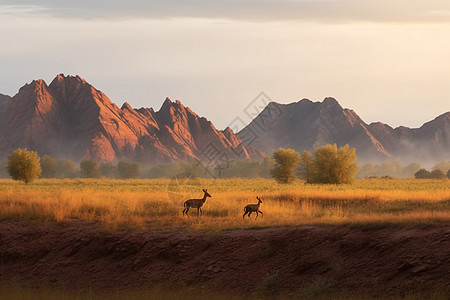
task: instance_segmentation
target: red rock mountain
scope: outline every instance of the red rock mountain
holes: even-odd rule
[[[366,124],[353,110],[345,109],[333,98],[327,98],[322,102],[313,102],[307,99],[292,104],[280,104],[272,102],[246,127],[240,131],[237,135],[245,144],[254,146],[269,154],[280,147],[295,149],[300,152],[304,150],[312,151],[316,148],[328,144],[336,143],[339,147],[348,144],[356,149],[356,153],[360,162],[390,160],[430,162],[445,160],[450,160],[450,111],[416,129],[404,127],[393,128],[382,123]]]
[[[231,159],[261,159],[265,154],[253,147],[245,147],[238,137],[228,128],[219,132],[209,120],[196,114],[178,101],[174,102],[167,98],[157,113],[151,108],[134,109],[126,102],[120,109],[107,96],[80,77],[66,76],[60,74],[48,85],[42,80],[34,81],[22,87],[14,97],[0,95],[0,159],[5,159],[9,153],[19,147],[25,147],[36,151],[41,155],[45,154],[58,158],[71,159],[77,161],[87,158],[102,161],[111,161],[119,159],[133,160],[145,163],[167,162],[177,160],[199,159],[208,163],[215,163]]]

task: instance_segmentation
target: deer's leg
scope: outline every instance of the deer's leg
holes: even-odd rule
[[[250,218],[250,216],[252,213],[252,211],[249,211],[248,217]]]
[[[263,217],[263,213],[263,212],[259,210],[259,213],[261,213]]]
[[[255,221],[257,219],[259,215],[258,216],[258,211],[256,211],[256,216]]]
[[[202,212],[201,206],[199,209],[202,217],[203,214],[203,210]]]
[[[187,206],[185,210],[187,210],[185,212],[188,217],[189,217],[188,213],[190,208],[190,206]]]
[[[243,214],[243,220],[245,216],[248,212],[249,211],[244,211],[246,212]]]

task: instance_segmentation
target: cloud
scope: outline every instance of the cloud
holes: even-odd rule
[[[122,19],[135,18],[161,19],[182,18],[226,19],[258,22],[291,21],[329,23],[373,22],[412,23],[434,23],[450,21],[450,1],[446,0],[306,0],[179,0],[175,1],[167,0],[131,0],[127,1],[109,0],[84,0],[72,1],[50,0],[0,0],[0,7],[14,7],[18,12],[21,8],[40,7],[36,12],[48,14],[61,18],[99,19],[114,18]]]

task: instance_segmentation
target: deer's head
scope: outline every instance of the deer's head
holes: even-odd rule
[[[207,189],[203,189],[203,191],[206,197],[211,197],[211,196],[207,191]]]
[[[263,201],[259,198],[261,197],[256,196],[257,200],[258,198],[258,203],[262,203]]]

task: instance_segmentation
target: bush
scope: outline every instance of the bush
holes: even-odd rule
[[[446,178],[446,174],[441,170],[440,169],[436,169],[432,171],[431,172],[430,174],[432,179],[442,179]]]
[[[70,160],[58,160],[57,163],[57,178],[74,178],[79,176],[79,171],[76,166],[75,162],[74,162]]]
[[[47,155],[45,155],[41,158],[40,163],[40,165],[42,170],[41,177],[44,178],[56,178],[58,169],[58,162],[53,158]]]
[[[450,178],[450,169],[448,170],[446,175],[449,180]]]
[[[98,166],[96,161],[92,160],[84,160],[80,162],[80,168],[81,176],[85,178],[98,178],[100,173],[99,170]]]
[[[300,154],[293,150],[289,149],[279,148],[279,150],[273,152],[273,158],[275,162],[275,166],[271,172],[272,176],[277,182],[286,184],[294,182],[295,176],[295,171],[300,161]]]
[[[431,174],[428,170],[424,169],[421,169],[414,174],[414,175],[416,179],[429,179],[431,178]]]
[[[42,171],[40,164],[40,159],[36,151],[27,151],[27,149],[21,149],[19,148],[12,153],[8,158],[8,162],[7,166],[8,172],[12,178],[11,179],[24,181],[27,184],[38,178]]]
[[[137,178],[141,173],[140,163],[132,162],[120,161],[117,166],[118,173],[120,178],[125,179]]]
[[[299,168],[299,175],[309,183],[317,183],[336,184],[351,183],[358,170],[357,158],[355,154],[355,148],[351,148],[347,145],[338,149],[335,143],[334,145],[326,145],[315,150],[314,157],[307,151],[303,151]]]

